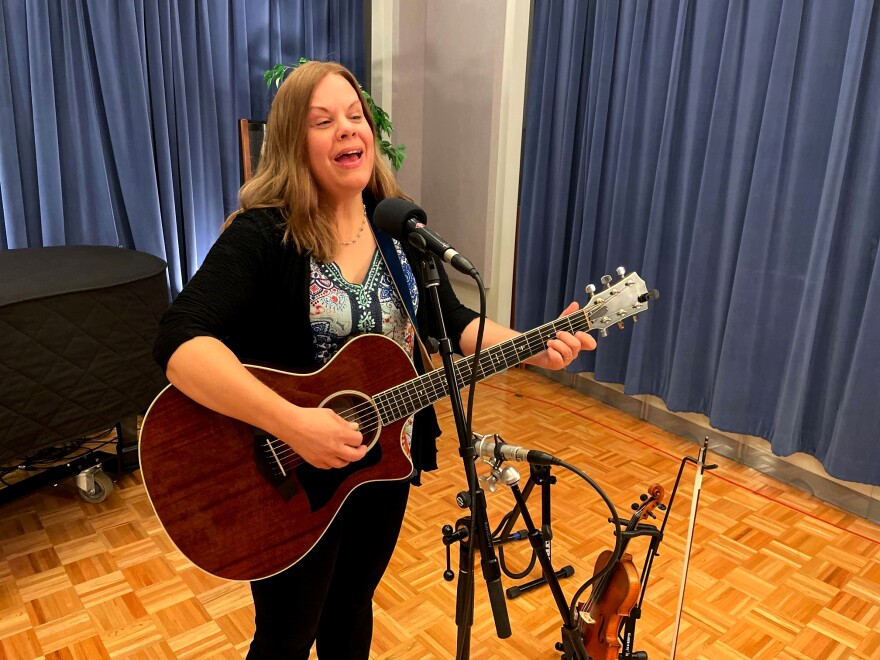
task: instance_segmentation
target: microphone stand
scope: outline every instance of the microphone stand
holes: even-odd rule
[[[476,454],[467,428],[457,375],[454,368],[452,344],[446,333],[438,293],[440,279],[434,255],[423,251],[422,266],[426,288],[435,316],[437,335],[449,396],[460,444],[459,453],[462,457],[468,486],[468,495],[460,494],[457,499],[460,507],[471,509],[470,519],[465,518],[457,522],[456,540],[462,543],[460,557],[463,564],[460,566],[456,608],[456,622],[458,629],[456,659],[469,658],[471,628],[473,623],[474,589],[474,546],[480,551],[482,572],[485,579],[498,637],[503,639],[511,636],[511,629],[501,581],[501,570],[494,548],[486,510],[485,494],[479,485],[475,462]],[[472,529],[466,532],[460,525],[468,523]]]

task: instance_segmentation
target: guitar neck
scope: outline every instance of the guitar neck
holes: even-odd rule
[[[580,310],[572,314],[558,319],[481,351],[476,379],[478,381],[517,365],[546,349],[548,340],[555,338],[559,331],[573,332],[590,330],[591,326],[585,310]],[[440,368],[429,372],[412,380],[379,393],[373,397],[381,415],[383,424],[389,424],[399,419],[405,418],[426,407],[450,395],[444,369]],[[474,366],[473,356],[454,361],[456,384],[459,390],[465,387],[471,382]]]

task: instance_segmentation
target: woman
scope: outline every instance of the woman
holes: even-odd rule
[[[241,209],[230,216],[204,263],[163,319],[155,353],[175,387],[205,406],[265,430],[287,443],[307,462],[318,468],[341,468],[362,458],[367,451],[356,425],[328,409],[297,407],[261,383],[242,366],[242,362],[268,362],[290,369],[308,368],[329,360],[349,336],[369,332],[385,334],[402,346],[421,373],[424,369],[416,344],[416,326],[429,335],[432,326],[411,247],[393,240],[393,253],[381,255],[369,219],[379,199],[403,196],[386,164],[376,155],[375,127],[354,76],[339,64],[312,62],[299,66],[281,86],[271,108],[258,172],[240,191]],[[251,583],[256,611],[256,631],[248,658],[307,658],[315,639],[320,658],[368,658],[372,630],[372,596],[391,557],[402,522],[410,483],[379,481],[355,489],[317,545],[305,557],[281,574]],[[441,271],[440,295],[447,331],[458,351],[468,355],[474,350],[478,322],[475,313],[461,305]],[[405,426],[416,471],[436,468],[435,441],[440,432],[432,408],[426,408]],[[557,369],[571,362],[582,348],[593,349],[596,342],[585,333],[560,333],[531,363]],[[496,344],[518,333],[487,321],[484,345]],[[396,288],[382,258],[397,259],[404,278]],[[414,324],[401,297],[408,297],[416,316]],[[578,309],[574,302],[564,313]]]

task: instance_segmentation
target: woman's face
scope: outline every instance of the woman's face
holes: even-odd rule
[[[323,78],[315,88],[311,100],[308,115],[307,143],[310,168],[322,194],[332,200],[341,201],[361,193],[368,183],[372,174],[374,161],[374,139],[358,95],[347,80],[338,74],[329,74]]]

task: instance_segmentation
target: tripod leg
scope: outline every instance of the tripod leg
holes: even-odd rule
[[[473,591],[474,580],[473,565],[473,556],[471,552],[471,540],[469,535],[466,531],[470,524],[470,518],[467,517],[457,521],[456,525],[463,534],[459,541],[459,569],[456,593],[456,600],[455,621],[457,628],[456,659],[469,658],[470,634],[473,622],[473,604],[474,600]]]

